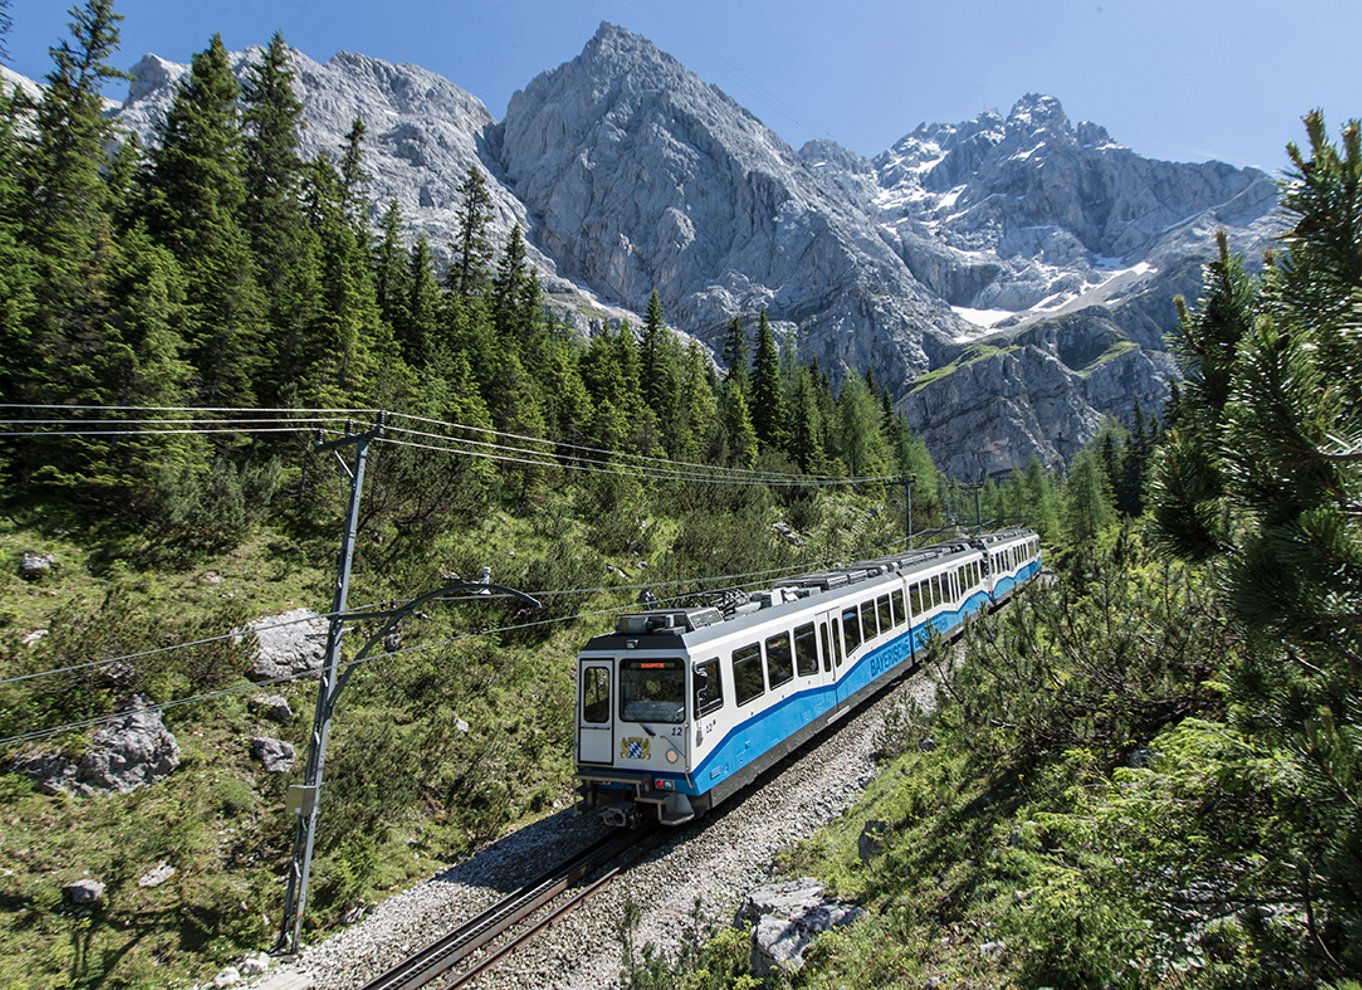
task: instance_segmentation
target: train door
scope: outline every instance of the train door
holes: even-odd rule
[[[612,712],[612,680],[613,660],[600,658],[582,658],[579,666],[578,743],[578,759],[580,763],[612,764],[614,755],[614,722]]]

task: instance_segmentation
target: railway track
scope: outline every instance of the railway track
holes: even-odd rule
[[[608,885],[614,878],[662,844],[668,836],[659,830],[621,831],[607,836],[517,890],[367,984],[361,990],[407,990],[428,985],[438,980],[443,989],[463,986],[490,969]],[[497,945],[498,939],[548,905],[550,910]],[[459,969],[461,963],[482,950],[488,950],[478,960]],[[588,884],[576,886],[589,878]]]

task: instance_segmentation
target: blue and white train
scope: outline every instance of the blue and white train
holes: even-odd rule
[[[954,636],[971,613],[997,605],[1040,570],[1040,543],[1035,533],[1018,528],[789,579],[781,586],[754,594],[729,617],[713,608],[646,611],[620,617],[613,633],[592,638],[578,656],[577,761],[581,810],[597,809],[607,824],[628,827],[651,817],[668,826],[685,823],[759,777],[767,768],[879,691],[889,681],[913,669],[932,631]]]

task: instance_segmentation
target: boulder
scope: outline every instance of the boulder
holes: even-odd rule
[[[138,880],[138,887],[149,889],[159,887],[177,872],[176,868],[162,860],[157,866],[141,876]]]
[[[31,550],[25,550],[19,560],[19,576],[28,581],[36,581],[44,579],[46,575],[56,564],[57,558],[48,553],[35,553]]]
[[[242,958],[236,965],[242,977],[249,977],[261,975],[268,971],[271,959],[267,953],[261,952],[254,955],[248,955]]]
[[[33,630],[21,639],[21,645],[28,646],[33,646],[49,634],[49,630],[45,628]]]
[[[287,724],[293,719],[293,713],[287,700],[280,695],[254,695],[248,702],[248,710],[278,724]]]
[[[864,915],[864,910],[852,904],[824,896],[821,883],[810,877],[763,886],[749,893],[735,919],[736,924],[752,922],[751,970],[755,974],[761,976],[779,972],[792,973],[803,967],[803,953],[815,935],[839,926],[850,924]]]
[[[85,793],[96,791],[115,791],[124,794],[156,782],[170,774],[180,764],[180,752],[175,738],[164,725],[160,711],[148,707],[148,698],[134,694],[121,708],[123,717],[107,725],[94,736],[89,747],[76,763],[75,785]]]
[[[98,903],[103,897],[105,890],[105,884],[97,880],[89,878],[84,878],[62,887],[63,903],[72,906],[88,906]]]
[[[251,741],[251,751],[254,758],[260,761],[266,772],[273,773],[284,773],[292,769],[295,759],[295,748],[289,743],[269,737],[254,737]]]
[[[227,966],[216,975],[212,984],[214,988],[225,988],[234,986],[242,982],[243,977],[239,970],[233,966]]]
[[[120,708],[121,716],[108,724],[93,736],[85,752],[76,760],[51,751],[34,753],[10,763],[10,769],[26,776],[44,793],[64,793],[86,796],[99,792],[127,793],[163,779],[179,765],[181,755],[175,738],[164,725],[159,711],[148,707],[149,701],[142,695],[132,695]]]
[[[56,558],[52,555],[26,551],[22,554],[19,566],[19,575],[26,580],[33,581],[41,580],[56,565]]]
[[[795,546],[802,546],[805,541],[803,537],[789,525],[783,522],[777,522],[772,524],[772,530],[782,537],[789,544]]]
[[[238,642],[248,632],[255,635],[258,646],[249,676],[258,682],[293,677],[320,669],[323,661],[329,628],[329,621],[309,609],[296,609],[255,620],[236,633]]]

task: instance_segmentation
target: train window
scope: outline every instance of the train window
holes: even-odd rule
[[[882,595],[877,598],[876,603],[876,608],[879,620],[879,626],[882,634],[891,630],[894,625],[889,595]]]
[[[794,644],[797,670],[800,676],[805,676],[817,674],[818,670],[817,646],[813,624],[809,623],[794,630]]]
[[[843,662],[843,649],[840,625],[840,621],[837,617],[832,619],[832,634],[835,662],[836,666],[840,668]]]
[[[877,625],[874,599],[861,602],[859,607],[862,641],[868,641],[876,637],[879,631]]]
[[[832,665],[832,655],[831,646],[829,638],[828,626],[826,622],[819,622],[819,634],[821,643],[823,664],[823,670],[830,673]]]
[[[718,658],[714,658],[695,665],[693,686],[694,702],[694,710],[697,718],[723,706],[723,693]]]
[[[621,690],[620,695],[620,716],[624,721],[678,723],[685,721],[685,663],[679,658],[625,658],[620,663]]]
[[[905,607],[903,591],[901,589],[893,591],[891,597],[894,614],[895,625],[904,625],[907,620],[907,615]]]
[[[910,602],[913,615],[920,615],[924,610],[922,595],[921,593],[922,587],[921,583],[914,583],[910,589]]]
[[[793,657],[789,632],[787,631],[766,639],[767,664],[769,687],[774,688],[787,682],[794,677]]]
[[[841,618],[847,654],[853,653],[862,642],[862,631],[858,611],[854,607],[843,610]]]
[[[765,690],[765,685],[759,644],[755,643],[733,651],[732,666],[734,678],[735,700],[738,705],[744,705],[761,695]]]
[[[931,580],[933,606],[939,605],[945,600],[942,589],[942,580],[941,575],[937,574]]]
[[[589,723],[607,723],[610,718],[610,672],[607,666],[592,666],[585,669],[586,676],[582,688],[583,721]]]

